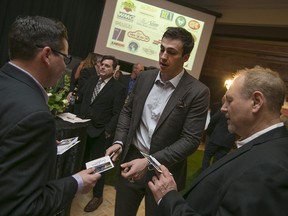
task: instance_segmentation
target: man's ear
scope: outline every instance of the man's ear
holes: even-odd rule
[[[189,60],[190,54],[185,54],[183,57],[183,61],[185,62]]]
[[[42,62],[43,62],[47,65],[51,64],[50,63],[52,51],[50,47],[46,46],[47,47],[44,47],[40,53],[39,53],[42,60]]]
[[[252,96],[252,110],[256,112],[262,107],[265,99],[263,94],[259,91],[255,91]]]

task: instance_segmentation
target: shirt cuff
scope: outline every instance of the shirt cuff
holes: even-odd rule
[[[160,198],[157,203],[157,205],[160,205],[160,203],[162,200],[162,198]]]
[[[117,144],[121,144],[119,145],[123,146],[123,142],[121,141],[115,141],[112,143]]]
[[[83,188],[83,184],[84,185],[82,177],[78,174],[75,174],[71,176],[77,181],[78,186],[77,193],[81,192]]]

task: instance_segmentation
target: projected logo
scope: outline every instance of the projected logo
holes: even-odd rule
[[[201,27],[199,22],[195,20],[191,20],[190,22],[189,20],[188,26],[193,30],[197,30]]]
[[[180,16],[176,18],[175,22],[176,26],[180,27],[184,27],[186,23],[186,21],[185,17],[181,16]]]
[[[128,32],[128,37],[141,41],[148,42],[150,41],[150,38],[141,31],[139,30],[133,32],[131,31]]]
[[[139,13],[144,16],[151,17],[149,18],[154,18],[154,20],[157,16],[158,18],[158,13],[157,13],[158,11],[156,7],[151,6],[147,4],[143,4],[139,6],[141,7],[140,8]]]
[[[151,12],[153,12],[153,13],[157,12],[157,8],[153,6],[146,4],[141,4],[140,9]]]
[[[160,17],[161,18],[172,21],[173,19],[174,13],[166,10],[161,10]]]
[[[146,16],[150,18],[154,18],[155,20],[155,14],[146,13],[145,11],[140,11],[139,13],[144,16]]]
[[[115,26],[117,26],[128,29],[132,29],[132,25],[126,22],[122,21],[115,21]]]
[[[125,48],[125,44],[123,43],[112,41],[111,44],[111,46],[119,48]]]
[[[118,28],[114,28],[114,30],[113,34],[112,39],[115,40],[123,42],[124,40],[125,35],[126,31],[122,29]]]
[[[117,18],[131,22],[133,22],[135,17],[134,15],[128,14],[123,12],[119,12],[117,16]]]
[[[136,6],[135,5],[133,1],[129,0],[126,1],[121,4],[121,5],[123,9],[127,12],[135,11]]]
[[[161,39],[157,40],[153,40],[153,43],[151,44],[157,45],[161,44]]]
[[[149,56],[155,55],[156,53],[156,51],[150,47],[146,47],[142,48],[145,53]]]
[[[133,41],[134,42],[130,42],[128,46],[129,51],[134,53],[135,52],[137,51],[139,47],[138,43],[137,43]]]
[[[143,19],[138,19],[136,22],[136,24],[141,26],[155,30],[157,30],[159,26],[159,24],[154,20],[150,20],[146,18],[141,18]]]

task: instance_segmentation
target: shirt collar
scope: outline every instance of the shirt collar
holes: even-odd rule
[[[260,131],[245,139],[240,141],[236,141],[237,148],[239,148],[256,138],[263,134],[276,128],[284,126],[284,123],[282,122],[278,123],[277,123],[266,128]]]
[[[8,63],[10,64],[17,68],[21,71],[23,72],[32,78],[39,87],[41,91],[41,92],[44,97],[46,104],[48,104],[48,97],[47,93],[41,84],[27,71],[11,62]]]
[[[184,69],[182,69],[182,70],[178,75],[171,79],[167,81],[163,81],[161,80],[160,71],[159,72],[155,80],[155,84],[158,80],[159,83],[159,81],[164,84],[171,83],[174,87],[175,89],[179,83],[181,79],[184,74]]]
[[[113,76],[109,77],[104,80],[103,81],[100,77],[99,79],[101,79],[104,84],[107,84],[112,77]]]

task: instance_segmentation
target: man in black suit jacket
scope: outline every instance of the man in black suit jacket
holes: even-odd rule
[[[226,115],[229,131],[238,134],[241,138],[237,142],[237,149],[212,165],[199,175],[188,192],[185,196],[186,200],[181,197],[176,191],[176,186],[173,177],[169,173],[165,166],[161,166],[164,175],[154,176],[149,186],[164,216],[175,215],[183,215],[252,216],[282,216],[287,215],[288,209],[287,201],[288,199],[288,132],[284,125],[280,120],[280,111],[284,101],[286,89],[285,85],[277,73],[267,69],[256,66],[255,68],[242,70],[236,76],[233,83],[225,95],[225,101],[221,109]]]
[[[117,65],[117,59],[113,56],[103,56],[99,72],[99,76],[91,77],[89,81],[81,88],[79,93],[80,111],[80,117],[92,119],[90,120],[87,130],[87,136],[85,160],[88,161],[105,156],[106,149],[111,145],[119,115],[125,100],[126,94],[126,88],[119,82],[113,78],[113,75]],[[93,197],[84,209],[87,213],[96,210],[103,201],[104,177],[104,172],[101,178],[93,189]],[[100,88],[96,95],[94,93],[99,83]],[[92,99],[93,95],[96,97]]]
[[[130,215],[136,215],[141,200],[145,195],[145,209],[146,215],[153,216],[158,215],[158,211],[157,206],[147,185],[148,182],[154,174],[154,171],[148,171],[148,161],[141,155],[140,151],[152,155],[158,160],[171,168],[171,172],[175,176],[179,189],[183,189],[186,181],[187,156],[193,153],[199,145],[204,128],[208,109],[209,99],[209,89],[202,83],[190,75],[183,67],[184,63],[189,59],[194,43],[192,35],[186,29],[175,27],[170,27],[164,34],[161,43],[159,55],[159,61],[160,71],[156,69],[141,72],[137,79],[132,91],[127,102],[124,106],[119,117],[117,128],[114,139],[114,144],[107,150],[107,154],[110,154],[117,149],[123,147],[121,162],[121,176],[119,175],[116,187],[116,195],[115,216]],[[119,155],[117,154],[112,158],[114,159]]]
[[[90,78],[95,77],[93,76],[98,76],[99,71],[97,71],[97,67],[99,67],[95,65],[94,67],[86,68],[83,69],[80,74],[78,82],[78,89],[80,89],[84,86],[86,82],[90,80]]]
[[[209,167],[211,162],[212,157],[213,159],[212,163],[214,163],[224,156],[234,147],[235,143],[235,134],[231,133],[228,131],[228,127],[227,120],[224,113],[219,109],[218,109],[214,115],[212,115],[210,122],[206,130],[206,137],[207,141],[205,145],[205,149],[203,158],[202,163],[202,171]]]
[[[0,71],[0,97],[2,98],[0,106],[0,201],[0,216],[37,215],[54,215],[71,203],[77,191],[87,192],[95,185],[96,180],[100,178],[100,174],[93,174],[93,169],[85,170],[63,179],[55,180],[55,174],[57,150],[55,121],[47,106],[48,96],[44,89],[55,84],[65,69],[66,65],[72,60],[67,54],[68,50],[67,33],[65,26],[60,22],[43,17],[19,17],[13,24],[9,36],[9,46],[10,62],[4,65]]]

